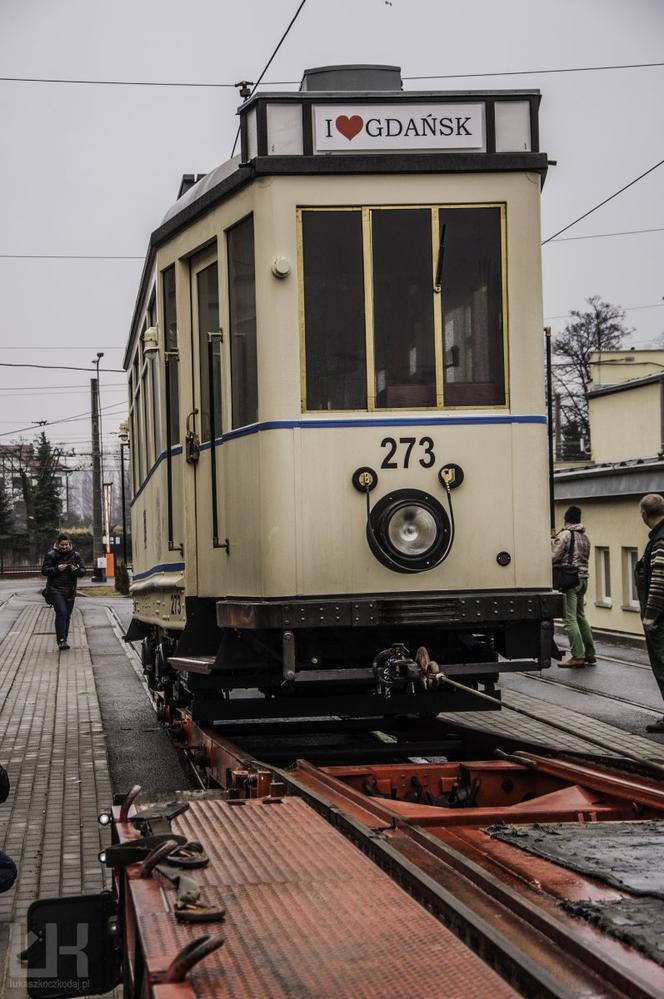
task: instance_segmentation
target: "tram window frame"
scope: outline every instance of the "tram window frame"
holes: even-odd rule
[[[161,455],[161,399],[160,376],[160,361],[159,352],[149,352],[148,359],[151,375],[151,395],[152,407],[154,462],[158,460]],[[157,315],[156,288],[153,286],[148,307],[148,327],[157,327],[158,319]]]
[[[195,283],[197,328],[194,332],[198,340],[198,358],[199,376],[198,407],[200,411],[200,444],[216,441],[223,433],[222,407],[223,403],[222,378],[222,358],[220,330],[220,317],[221,297],[219,293],[219,260],[215,257],[204,264],[196,267],[193,272]],[[210,305],[212,300],[212,315],[216,304],[216,316],[211,323]],[[209,296],[210,290],[216,290],[216,303]],[[209,390],[212,385],[212,396]]]
[[[258,353],[254,217],[252,212],[225,230],[226,242],[226,271],[229,324],[231,425],[234,430],[258,423],[259,416],[258,393]],[[235,240],[243,234],[246,226],[250,232],[251,262],[245,274],[241,275],[237,267],[239,255],[235,256]],[[244,301],[239,294],[241,277],[245,279],[249,292]],[[250,308],[248,315],[242,315],[242,309],[250,300],[253,304],[253,314]]]
[[[345,412],[355,410],[380,411],[408,410],[413,411],[486,409],[508,409],[510,404],[509,369],[509,339],[507,297],[507,270],[506,203],[495,201],[479,202],[352,206],[301,206],[297,208],[297,218],[302,408],[303,412]],[[362,219],[362,278],[364,290],[364,330],[367,397],[358,405],[347,405],[337,398],[335,404],[320,408],[316,405],[316,390],[312,382],[320,379],[320,367],[308,362],[312,309],[306,285],[306,219],[315,213],[360,212]],[[421,211],[430,212],[431,252],[431,303],[433,310],[435,381],[435,401],[422,405],[421,398],[424,392],[418,370],[409,370],[411,384],[393,387],[393,401],[389,406],[381,404],[382,380],[376,368],[377,345],[375,313],[376,283],[374,232],[374,218],[381,212],[408,212]],[[493,350],[493,381],[469,381],[457,387],[447,375],[448,369],[459,364],[458,348],[451,352],[444,335],[445,270],[440,275],[440,260],[441,212],[463,211],[492,210],[495,214],[494,246],[498,264],[498,305],[494,311],[495,339],[486,351]]]
[[[181,444],[181,436],[179,394],[179,355],[177,317],[177,284],[174,263],[161,272],[165,358],[167,422],[167,450]],[[170,289],[172,280],[172,295]]]

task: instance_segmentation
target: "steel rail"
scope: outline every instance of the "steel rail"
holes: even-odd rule
[[[555,680],[548,677],[539,676],[531,673],[525,673],[524,676],[529,679],[539,682],[565,688],[596,697],[616,701],[646,712],[656,717],[661,717],[662,712],[651,707],[619,696],[598,691],[560,680]]]
[[[437,677],[437,681],[471,694],[477,698],[499,705],[502,710],[508,710],[536,721],[544,723],[557,730],[581,739],[589,744],[607,751],[613,756],[617,755],[614,745],[586,734],[580,734],[578,729],[550,719],[544,718],[524,708],[519,708],[453,680],[440,673]],[[621,750],[619,757],[628,760],[652,771],[664,778],[664,766],[650,760]]]
[[[352,841],[371,859],[440,920],[506,980],[525,995],[545,999],[578,999],[578,995],[597,995],[601,980],[601,993],[605,998],[620,996],[626,999],[653,999],[652,987],[609,963],[599,945],[593,945],[571,928],[512,892],[496,878],[424,830],[394,816],[391,830],[371,829],[289,772],[270,767],[291,791],[300,796]],[[492,925],[481,913],[481,904],[471,906],[432,875],[432,860],[465,879],[479,902],[483,896],[501,917],[498,921],[505,929]],[[571,987],[558,980],[513,939],[525,933],[530,936],[534,949],[541,949],[544,937],[547,953],[555,946],[560,965],[567,968],[572,960],[577,984]],[[410,855],[420,854],[420,863],[408,857],[388,837],[395,833],[405,837],[411,845]]]

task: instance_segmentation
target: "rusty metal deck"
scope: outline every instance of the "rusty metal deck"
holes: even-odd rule
[[[226,906],[225,922],[204,927],[177,924],[173,912],[173,895],[155,876],[148,880],[127,879],[128,900],[134,915],[140,957],[134,963],[148,996],[171,997],[321,997],[438,997],[444,994],[460,999],[508,998],[517,994],[458,939],[298,797],[288,797],[269,805],[259,798],[234,804],[221,800],[192,802],[188,812],[174,820],[173,831],[200,841],[211,859],[208,867],[192,872],[203,887],[202,901]],[[159,985],[177,951],[204,932],[223,934],[226,944],[190,971],[186,984]],[[129,827],[117,826],[121,839],[134,837]]]

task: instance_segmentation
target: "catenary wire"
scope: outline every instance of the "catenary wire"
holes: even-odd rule
[[[593,239],[620,236],[627,235],[658,232],[664,231],[664,227],[656,227],[654,228],[646,228],[634,230],[629,230],[605,233],[599,233],[580,236],[556,238],[550,239],[549,242],[557,242]]]
[[[99,255],[35,254],[0,254],[0,259],[70,259],[74,260],[91,259],[142,259],[145,257],[126,256],[120,257],[107,257]],[[552,238],[549,242],[556,241],[556,242],[610,237],[664,231],[664,227],[655,227],[632,230],[628,230],[606,233],[599,233],[573,237]],[[85,349],[81,347],[61,347],[46,346],[33,348],[44,350],[72,350]],[[2,349],[25,349],[18,347],[10,347]],[[124,349],[119,347],[111,347],[106,349]]]
[[[649,305],[643,305],[628,307],[621,307],[624,312],[632,311],[655,308],[660,308],[664,307],[664,302],[662,302]],[[569,313],[555,316],[545,316],[544,320],[550,320],[572,318],[572,314],[570,311]]]
[[[166,81],[110,80],[0,76],[0,82],[30,83],[63,85],[118,86],[217,89],[235,89],[236,83],[226,82]],[[401,78],[405,81],[475,78],[507,76],[555,74],[581,72],[610,71],[664,67],[664,62],[647,62],[642,63],[595,66],[565,67],[545,69],[502,71],[474,73],[416,75],[412,76],[406,75]],[[295,86],[300,84],[300,80],[265,81],[265,86]]]
[[[297,19],[307,0],[301,0],[300,4],[269,58],[251,91],[249,97],[253,96],[261,82],[264,76]],[[238,127],[231,153],[232,160],[240,133],[240,125]]]
[[[651,173],[664,163],[664,159],[662,159],[599,203],[546,239],[542,241],[541,245],[543,246],[550,242],[583,219],[587,217]]]
[[[51,370],[61,370],[84,371],[92,374],[93,372],[91,368],[73,366],[53,365],[48,365],[31,363],[13,362],[0,362],[0,367],[17,368],[33,368]],[[124,369],[120,369],[104,368],[100,367],[100,371],[106,373],[116,373],[125,374]]]
[[[11,431],[1,433],[0,437],[7,437],[18,433],[30,431],[39,433],[47,426],[59,425],[64,423],[75,422],[89,418],[91,414],[90,410],[86,412],[52,421],[47,421],[38,425],[33,424]],[[104,412],[121,407],[126,408],[125,403],[117,403],[103,408]]]

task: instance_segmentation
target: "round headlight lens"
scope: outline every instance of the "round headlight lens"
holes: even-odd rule
[[[410,488],[393,491],[380,498],[371,511],[367,523],[367,539],[374,556],[385,566],[395,571],[407,573],[425,571],[438,565],[448,555],[451,532],[451,522],[442,505],[432,496],[422,491]]]
[[[435,518],[429,510],[414,504],[399,507],[390,518],[387,527],[387,534],[390,544],[400,553],[407,556],[419,556],[430,550],[434,545],[438,536],[438,529]]]

